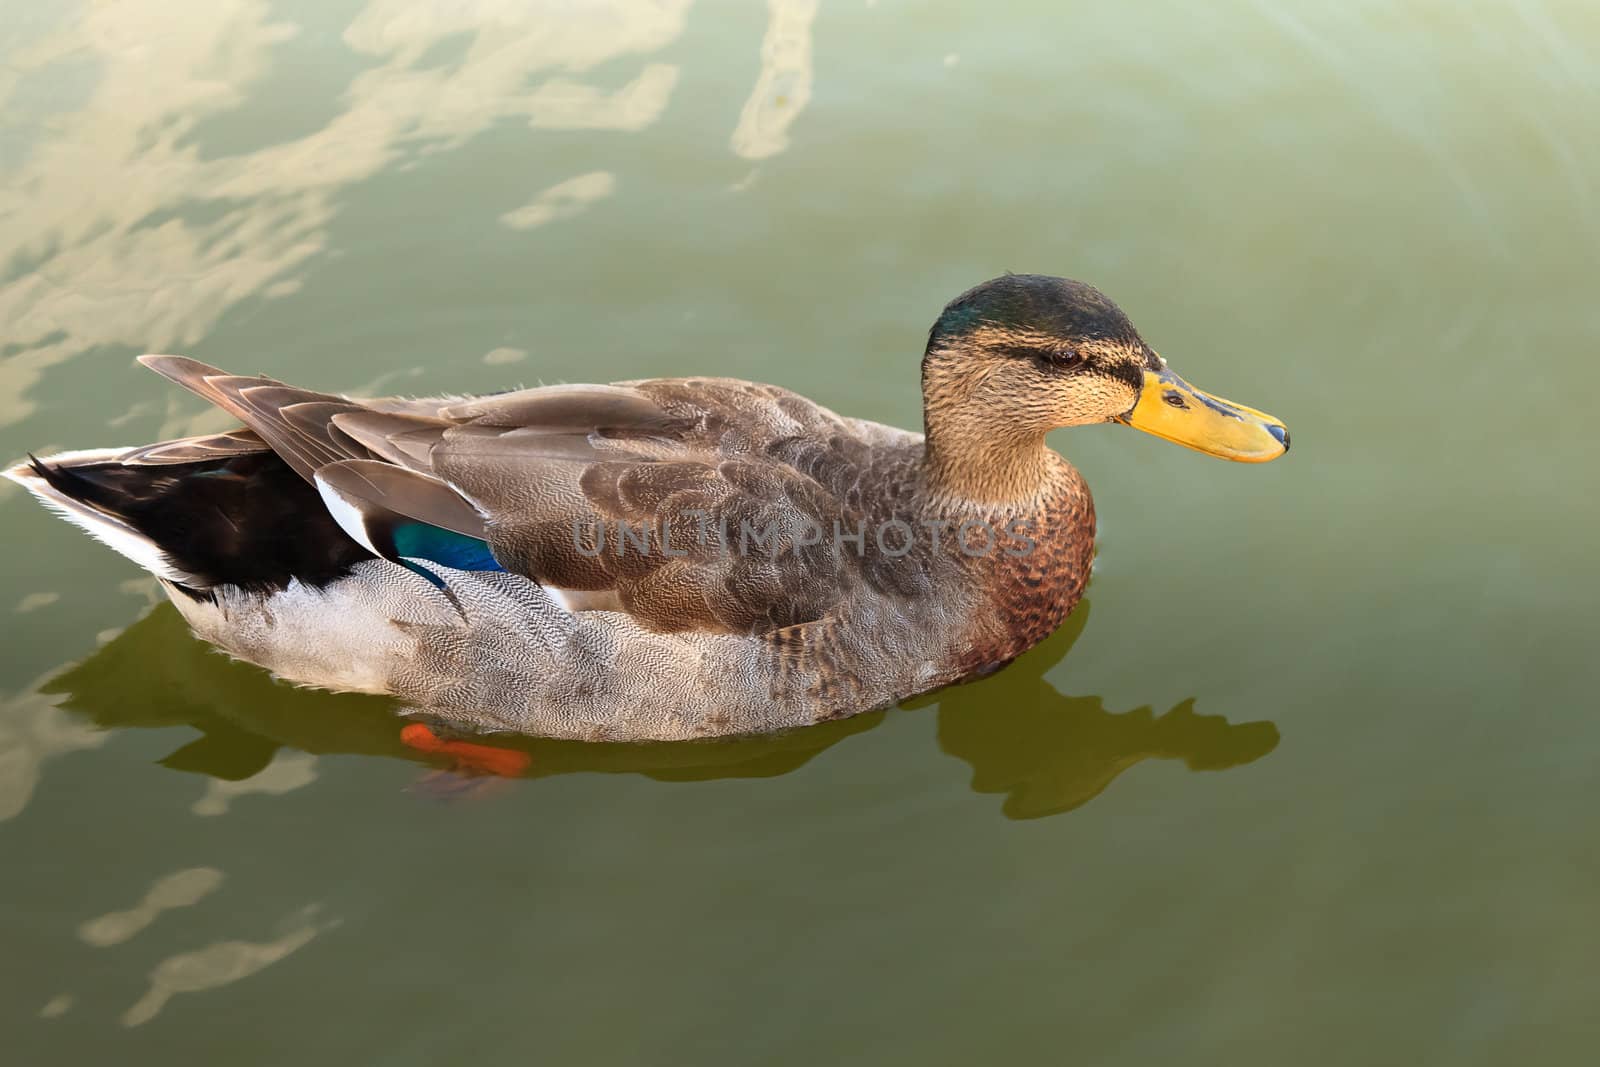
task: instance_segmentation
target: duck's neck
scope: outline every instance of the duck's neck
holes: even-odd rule
[[[1065,619],[1079,599],[1087,581],[1094,550],[1095,522],[1092,497],[1076,469],[1038,440],[1025,447],[1021,441],[977,450],[964,441],[954,454],[940,452],[935,443],[928,451],[928,472],[945,518],[975,519],[1002,533],[996,540],[997,550],[969,560],[970,574],[983,596],[963,637],[966,647],[959,665],[963,676],[980,674],[1006,662],[1048,636]]]
[[[1017,401],[1007,384],[995,378],[992,365],[931,342],[922,363],[925,446],[925,485],[932,494],[952,503],[968,502],[981,510],[1027,508],[1050,493],[1058,481],[1065,463],[1044,443],[1049,426],[1042,414]],[[1004,411],[1014,412],[1018,417],[1002,417]]]
[[[1060,477],[1061,459],[1047,445],[1043,434],[1018,433],[1008,427],[950,425],[928,426],[925,445],[926,484],[935,495],[951,501],[968,501],[981,507],[1027,506],[1049,494]]]

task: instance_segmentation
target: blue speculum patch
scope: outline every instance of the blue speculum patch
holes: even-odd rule
[[[396,555],[426,560],[459,570],[478,571],[499,571],[503,569],[495,559],[486,542],[457,532],[421,523],[405,523],[395,527],[392,534]]]

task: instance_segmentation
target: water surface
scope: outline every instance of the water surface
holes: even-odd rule
[[[7,3],[0,36],[0,454],[134,443],[226,425],[130,359],[164,350],[329,391],[427,393],[670,374],[728,374],[787,385],[849,414],[914,426],[917,356],[936,310],[960,289],[1007,269],[1073,275],[1105,288],[1188,379],[1286,419],[1295,451],[1266,468],[1223,464],[1114,426],[1057,435],[1094,488],[1103,536],[1088,605],[1048,643],[994,678],[897,709],[779,738],[674,748],[528,743],[529,776],[486,790],[441,789],[381,699],[290,690],[193,642],[146,578],[6,487],[0,728],[0,1029],[16,1063],[429,1063],[512,1058],[581,1063],[1567,1063],[1593,1058],[1599,948],[1594,639],[1600,431],[1585,410],[1600,333],[1600,8],[1574,0],[1487,3],[947,4],[710,0]]]

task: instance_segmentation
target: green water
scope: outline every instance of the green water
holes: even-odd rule
[[[531,777],[463,792],[404,749],[385,701],[292,690],[203,650],[133,567],[5,488],[0,593],[0,1025],[6,1064],[861,1063],[1303,1064],[1592,1062],[1600,1032],[1600,849],[1594,533],[1600,514],[1593,366],[1600,343],[1600,7],[1580,0],[1293,3],[804,3],[139,0],[74,5],[0,0],[0,453],[138,443],[226,424],[130,360],[161,350],[339,392],[484,391],[522,383],[713,372],[781,383],[847,413],[907,425],[920,417],[915,365],[932,316],[958,290],[1007,269],[1073,275],[1103,287],[1186,378],[1286,420],[1295,451],[1265,468],[1219,463],[1115,426],[1058,435],[1095,490],[1103,542],[1087,606],[1052,641],[993,679],[883,713],[766,741],[666,748],[527,743]]]

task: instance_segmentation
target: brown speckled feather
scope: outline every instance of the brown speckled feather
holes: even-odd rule
[[[334,426],[378,458],[436,476],[454,488],[488,519],[488,541],[501,566],[558,590],[614,591],[624,609],[650,630],[758,634],[817,621],[867,587],[890,594],[925,595],[931,590],[928,552],[888,555],[872,532],[905,508],[897,489],[913,474],[921,443],[908,434],[894,448],[870,447],[853,424],[788,391],[728,379],[634,381],[614,386],[557,386],[444,405],[435,419],[298,405],[296,411],[329,411]],[[835,539],[835,527],[843,534],[869,531],[861,541]],[[386,506],[403,510],[404,499],[389,498]]]

